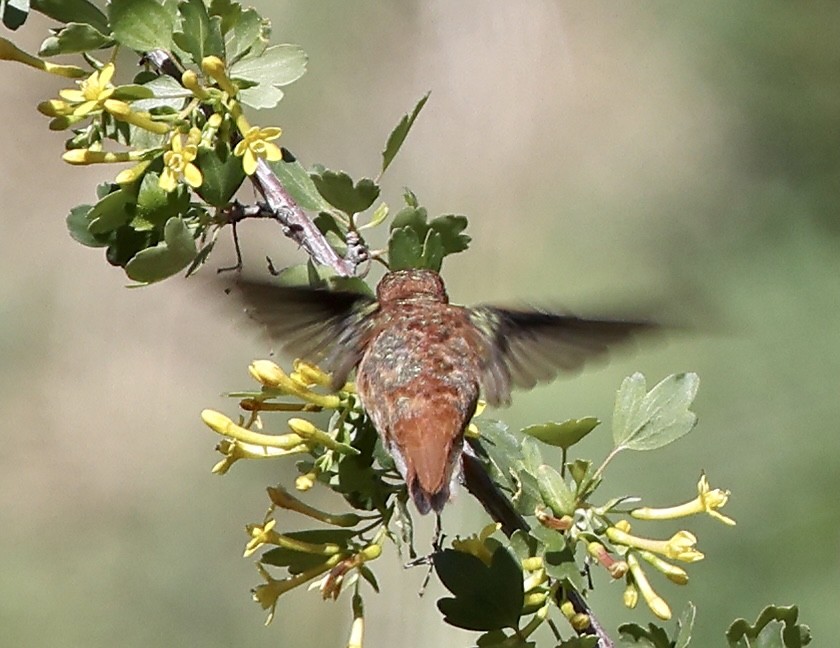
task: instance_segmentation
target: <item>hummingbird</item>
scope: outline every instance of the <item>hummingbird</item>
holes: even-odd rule
[[[355,368],[357,393],[380,438],[405,481],[414,504],[421,514],[441,513],[459,476],[464,432],[474,414],[480,396],[491,406],[508,406],[513,387],[529,389],[562,373],[580,370],[587,360],[602,355],[611,347],[657,325],[650,322],[582,318],[568,314],[535,309],[516,310],[487,305],[468,307],[450,304],[442,277],[430,269],[410,269],[387,272],[377,285],[375,297],[350,292],[280,286],[266,281],[241,279],[237,283],[247,314],[266,327],[270,339],[290,354],[312,362],[331,374],[331,388],[340,389]]]

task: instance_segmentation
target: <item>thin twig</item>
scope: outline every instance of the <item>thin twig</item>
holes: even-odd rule
[[[265,199],[265,206],[260,207],[254,212],[244,212],[241,218],[262,217],[266,206],[274,219],[282,225],[284,235],[298,243],[316,263],[330,267],[340,276],[354,276],[358,264],[366,258],[359,245],[349,245],[347,258],[340,257],[313,222],[298,205],[265,161],[260,159],[255,173],[249,177],[258,192]],[[164,50],[153,50],[144,54],[144,60],[156,67],[159,71],[172,77],[180,82],[182,70],[176,61]],[[235,137],[229,144],[235,145]]]

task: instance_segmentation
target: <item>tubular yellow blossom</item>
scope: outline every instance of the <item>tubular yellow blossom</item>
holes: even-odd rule
[[[462,540],[457,538],[452,541],[452,546],[455,550],[474,555],[488,566],[492,563],[492,553],[485,542],[490,536],[501,528],[501,524],[497,523],[493,523],[486,526],[476,535],[474,534]]]
[[[309,448],[301,440],[300,444],[289,449],[270,447],[246,443],[237,440],[223,439],[215,448],[225,457],[212,468],[212,473],[221,475],[226,474],[234,463],[241,459],[258,459],[273,458],[305,451]]]
[[[339,554],[342,550],[339,545],[332,543],[315,544],[297,540],[274,531],[276,521],[272,519],[263,525],[247,525],[246,529],[252,538],[247,544],[243,557],[248,557],[261,548],[268,544],[304,553],[328,556]]]
[[[352,527],[358,524],[362,519],[358,514],[350,513],[339,515],[331,515],[306,504],[281,487],[268,487],[267,491],[274,506],[288,510],[291,510],[331,525],[342,527]]]
[[[62,159],[70,164],[77,165],[86,165],[102,163],[122,163],[141,160],[147,151],[108,152],[85,149],[73,149],[65,152],[62,156]]]
[[[358,454],[357,450],[351,446],[339,442],[328,433],[314,426],[311,422],[304,419],[292,418],[287,422],[291,430],[303,438],[323,446],[331,450],[345,454]]]
[[[635,608],[638,602],[639,592],[633,580],[628,578],[627,584],[623,593],[623,602],[625,606],[631,609]]]
[[[525,578],[523,586],[526,593],[544,584],[549,579],[544,569],[537,569],[526,578]]]
[[[587,630],[590,626],[591,623],[590,618],[587,614],[583,613],[575,613],[569,621],[570,624],[575,631],[580,632]]]
[[[73,114],[77,116],[84,116],[101,109],[114,91],[115,87],[110,83],[115,71],[114,63],[108,63],[100,69],[78,83],[79,89],[64,89],[59,92],[60,97],[74,105]]]
[[[543,558],[538,556],[523,559],[521,563],[523,571],[529,571],[533,572],[535,571],[542,570],[544,566]]]
[[[165,134],[170,132],[171,128],[169,124],[161,122],[156,122],[152,120],[148,112],[136,112],[131,109],[130,105],[122,101],[111,99],[106,99],[102,104],[105,110],[117,119],[157,134]]]
[[[247,175],[251,175],[256,171],[258,160],[277,161],[282,159],[282,153],[279,147],[271,142],[281,136],[282,130],[277,127],[271,127],[261,128],[254,126],[242,133],[243,139],[239,141],[234,149],[234,155],[243,158],[243,169]]]
[[[7,39],[0,37],[0,60],[6,60],[16,62],[50,73],[67,78],[81,78],[87,75],[84,69],[71,65],[59,65],[50,63],[42,60],[20,49]]]
[[[317,366],[300,359],[296,359],[293,364],[294,372],[290,377],[300,383],[305,387],[312,385],[318,385],[324,387],[330,386],[331,382],[331,376],[324,372]]]
[[[181,81],[184,86],[193,93],[194,96],[201,100],[207,100],[211,98],[211,94],[202,86],[197,74],[192,70],[187,70],[182,74]]]
[[[650,584],[635,555],[631,553],[628,556],[628,564],[636,586],[639,591],[653,613],[659,618],[668,621],[671,617],[671,611],[668,605],[653,589]]]
[[[247,444],[281,449],[289,451],[295,451],[304,444],[304,439],[296,434],[276,435],[268,435],[251,431],[236,424],[226,416],[213,410],[206,409],[201,412],[201,418],[205,424],[219,434]]]
[[[238,89],[233,83],[227,75],[224,63],[221,59],[215,56],[209,56],[202,59],[201,64],[203,72],[213,79],[219,86],[224,91],[233,97],[238,93]]]
[[[134,166],[128,169],[125,169],[118,174],[115,179],[114,182],[121,185],[133,183],[141,177],[152,161],[149,160],[141,162]]]
[[[711,490],[705,473],[701,475],[698,485],[698,495],[695,499],[680,505],[664,508],[657,508],[645,507],[637,509],[631,512],[632,516],[639,519],[655,520],[680,518],[701,513],[707,513],[711,516],[728,525],[733,526],[737,523],[733,519],[723,515],[716,510],[727,504],[730,492],[718,489]]]
[[[302,386],[293,380],[276,364],[267,360],[256,360],[249,366],[249,371],[254,378],[264,386],[276,389],[288,394],[293,395],[325,408],[332,409],[339,407],[341,400],[337,395],[333,394],[326,395],[318,394]]]
[[[570,620],[576,613],[573,605],[570,601],[566,600],[560,605],[560,611],[566,618]]]
[[[193,126],[188,135],[185,142],[182,133],[173,133],[170,139],[170,149],[163,154],[164,167],[159,179],[159,187],[165,191],[170,192],[177,188],[178,182],[182,179],[189,185],[194,188],[201,186],[203,179],[201,172],[194,163],[198,151],[197,146],[201,139],[201,131]]]
[[[257,568],[261,575],[267,582],[254,588],[252,592],[253,600],[259,603],[264,610],[269,610],[269,614],[264,625],[270,624],[274,617],[277,600],[283,594],[297,587],[330,570],[341,560],[341,556],[337,554],[332,556],[322,564],[298,574],[282,580],[274,579],[262,565],[258,564]]]
[[[48,117],[65,116],[72,114],[73,110],[72,106],[66,102],[60,99],[53,99],[40,102],[37,106],[38,112]]]
[[[696,537],[688,531],[683,530],[678,532],[668,540],[656,540],[634,536],[621,530],[616,527],[608,527],[606,532],[607,536],[613,543],[646,550],[663,555],[669,558],[689,562],[695,562],[703,559],[704,555],[694,548],[697,541]]]
[[[534,610],[544,605],[548,597],[548,593],[545,591],[536,591],[532,592],[527,592],[524,597],[523,610]]]
[[[298,476],[295,481],[295,486],[296,490],[303,492],[310,490],[314,485],[318,475],[317,469],[313,469],[305,474]]]
[[[622,519],[615,523],[615,528],[628,534],[631,530],[631,526],[628,520]]]
[[[652,565],[666,576],[671,581],[679,585],[684,585],[688,583],[688,576],[684,569],[677,566],[670,564],[654,554],[643,550],[638,552],[644,560]]]

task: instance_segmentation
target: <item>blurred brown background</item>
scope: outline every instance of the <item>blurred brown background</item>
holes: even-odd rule
[[[691,567],[688,588],[653,579],[676,613],[689,598],[699,606],[696,646],[724,646],[723,631],[735,616],[753,619],[766,603],[798,603],[822,646],[835,634],[840,572],[840,442],[840,340],[840,6],[836,3],[496,2],[255,2],[273,21],[275,42],[298,42],[310,53],[310,69],[273,114],[252,115],[252,121],[283,126],[283,142],[307,164],[318,161],[356,176],[375,174],[387,132],[427,89],[432,97],[385,181],[388,201],[397,206],[403,184],[411,187],[432,212],[469,215],[472,250],[447,260],[443,270],[455,302],[602,304],[666,299],[708,333],[678,338],[577,378],[519,395],[502,417],[513,426],[592,414],[609,422],[614,391],[624,376],[639,369],[653,382],[674,371],[696,370],[701,377],[698,430],[662,452],[621,456],[607,474],[606,495],[634,492],[656,506],[691,498],[701,467],[714,485],[734,491],[727,512],[739,521],[733,530],[705,518],[692,523],[708,559]],[[262,518],[266,484],[291,481],[291,464],[238,465],[223,479],[210,474],[216,440],[197,418],[204,406],[233,411],[221,392],[249,386],[246,364],[267,350],[223,311],[178,279],[150,288],[126,291],[124,274],[106,264],[101,250],[84,249],[67,236],[63,220],[71,206],[92,200],[94,183],[114,177],[112,168],[73,169],[59,160],[63,135],[50,132],[34,106],[67,83],[18,66],[0,65],[2,172],[0,176],[0,411],[4,425],[0,472],[0,644],[9,646],[344,645],[349,621],[349,600],[326,604],[303,590],[281,601],[273,627],[262,628],[263,613],[247,594],[260,578],[242,554],[245,524]],[[368,645],[467,646],[475,636],[444,627],[435,608],[439,585],[417,599],[422,572],[404,572],[393,550],[378,561],[384,595],[367,597]],[[267,251],[278,264],[301,262],[302,256],[274,227],[244,226],[245,252],[255,267]],[[607,626],[653,620],[645,608],[622,609],[621,588],[598,575],[592,601]],[[461,496],[444,517],[448,533],[479,528],[485,518],[468,496]],[[580,454],[600,460],[610,446],[608,425],[581,445]],[[33,19],[14,40],[36,51],[47,23]],[[210,265],[227,265],[233,258],[222,249]]]

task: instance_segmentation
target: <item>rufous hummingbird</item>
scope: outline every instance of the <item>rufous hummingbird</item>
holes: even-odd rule
[[[238,285],[250,316],[267,327],[269,336],[289,353],[312,362],[331,374],[332,387],[339,390],[355,367],[358,394],[386,449],[393,457],[419,513],[440,512],[450,498],[451,483],[459,474],[464,432],[473,415],[480,395],[492,406],[508,405],[513,386],[528,389],[541,382],[581,368],[587,359],[605,353],[610,346],[630,338],[634,333],[655,327],[651,322],[579,318],[572,315],[536,310],[516,310],[487,306],[465,307],[450,304],[441,275],[425,268],[388,272],[377,285],[376,298],[349,292],[283,287],[267,282],[240,279]]]

